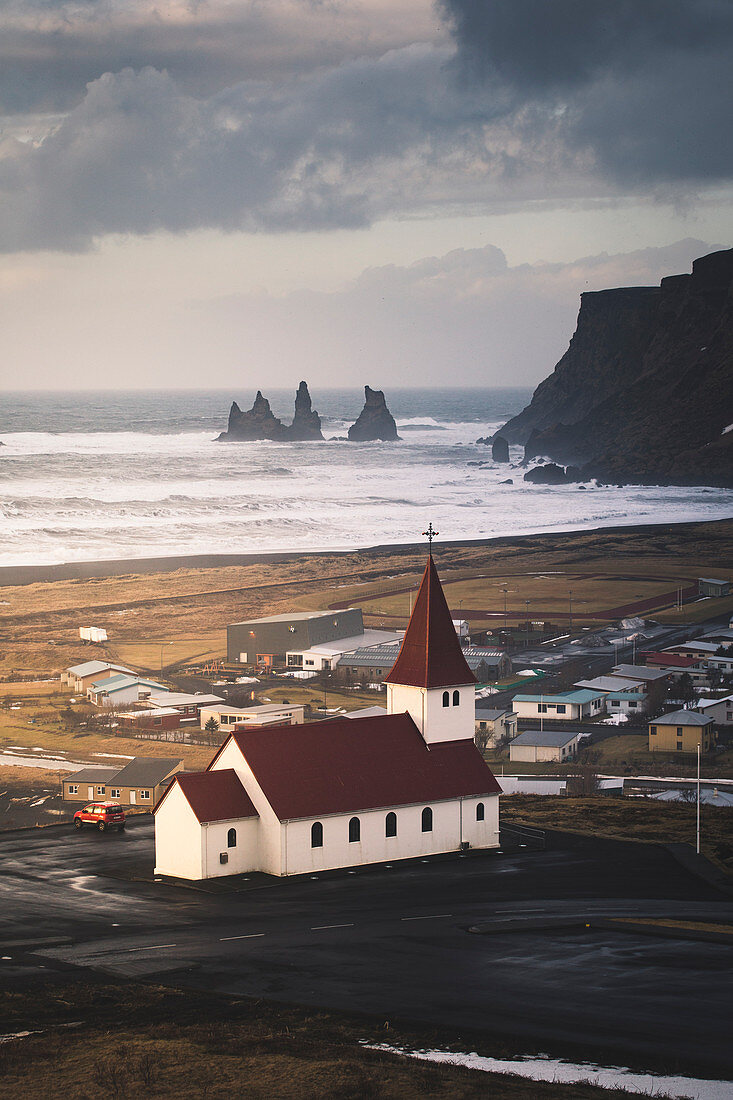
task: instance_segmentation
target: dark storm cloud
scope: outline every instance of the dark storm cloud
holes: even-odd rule
[[[733,4],[726,0],[545,0],[440,0],[440,6],[453,30],[458,50],[453,64],[459,78],[484,87],[487,99],[501,93],[511,100],[514,112],[541,104],[548,117],[558,120],[556,139],[575,152],[585,151],[601,171],[622,182],[658,184],[726,179],[733,168],[730,109],[733,86]]]

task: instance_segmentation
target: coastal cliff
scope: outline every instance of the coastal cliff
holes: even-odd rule
[[[230,410],[227,430],[219,435],[217,441],[246,441],[269,440],[296,441],[323,440],[320,418],[317,412],[313,410],[311,400],[306,382],[301,381],[296,395],[294,417],[291,425],[286,425],[272,413],[269,402],[258,389],[252,409],[244,411],[234,401]]]
[[[710,254],[693,262],[692,274],[663,278],[660,287],[623,288],[583,294],[575,335],[553,373],[538,386],[529,405],[499,431],[510,442],[525,444],[525,459],[543,455],[559,463],[580,465],[584,477],[649,484],[699,484],[733,486],[733,431],[725,431],[733,422],[733,249]]]

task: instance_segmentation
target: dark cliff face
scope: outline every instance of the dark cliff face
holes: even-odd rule
[[[378,440],[387,441],[395,441],[399,439],[395,422],[387,407],[383,391],[374,391],[367,385],[365,389],[365,405],[356,422],[349,428],[348,435],[349,441],[361,442]]]
[[[724,433],[733,420],[733,250],[725,250],[694,261],[692,274],[665,278],[659,288],[637,288],[582,295],[577,329],[569,348],[550,377],[539,386],[529,406],[501,430],[501,435],[526,444],[526,458],[543,455],[560,462],[582,464],[584,476],[641,483],[733,485],[733,432]]]

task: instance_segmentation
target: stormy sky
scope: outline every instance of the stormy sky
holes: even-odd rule
[[[725,0],[242,0],[5,0],[0,17],[0,360],[5,388],[294,384],[301,376],[318,385],[532,385],[549,371],[572,335],[581,291],[648,282],[688,268],[695,255],[731,244],[733,3]]]

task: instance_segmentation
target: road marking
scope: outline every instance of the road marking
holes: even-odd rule
[[[224,937],[219,938],[219,942],[227,942],[236,940],[240,940],[252,938],[259,938],[264,936],[264,933],[258,933],[254,934],[245,934],[236,936]]]
[[[343,928],[350,927],[354,927],[354,923],[345,923],[341,924],[335,924],[323,926],[312,926],[310,930],[323,930]]]
[[[425,915],[405,917],[401,918],[401,921],[406,921],[419,920],[430,919],[447,918],[452,917],[452,914],[435,914],[433,915]]]
[[[168,944],[164,945],[157,945],[141,947],[137,947],[129,949],[127,949],[129,953],[137,951],[143,951],[156,950],[168,948],[172,948],[177,946],[177,944]]]

